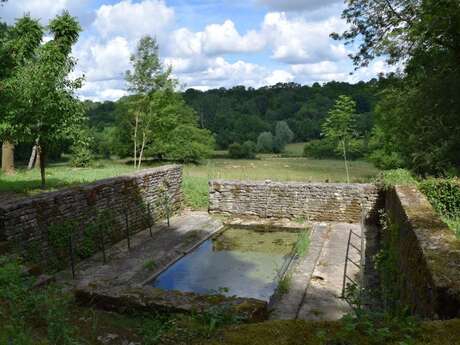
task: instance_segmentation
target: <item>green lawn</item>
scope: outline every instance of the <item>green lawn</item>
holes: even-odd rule
[[[339,160],[318,160],[306,158],[283,158],[267,155],[260,155],[258,160],[246,160],[218,159],[208,160],[206,164],[198,165],[187,165],[184,170],[184,189],[186,201],[189,206],[193,208],[205,208],[207,205],[207,183],[209,179],[259,180],[286,181],[327,182],[346,182],[346,176],[343,162]],[[377,175],[378,171],[373,165],[366,162],[358,161],[350,163],[351,182],[367,182],[373,179]]]
[[[255,160],[211,159],[200,165],[189,164],[184,167],[184,180],[183,185],[186,203],[193,208],[205,208],[207,204],[207,183],[209,179],[265,180],[282,181],[335,182],[345,182],[346,178],[343,162],[339,160],[318,160],[298,157],[282,158],[271,155],[260,155],[259,159]],[[133,167],[122,162],[114,161],[98,161],[89,168],[72,168],[65,164],[51,164],[47,169],[47,179],[48,191],[70,186],[82,184],[109,177],[125,174],[134,171]],[[0,175],[0,192],[3,196],[28,195],[39,193],[40,177],[38,170],[19,170],[14,176],[8,176]],[[368,182],[378,173],[377,169],[368,163],[360,161],[350,162],[352,182]]]
[[[283,155],[287,156],[296,157],[302,157],[303,155],[303,153],[304,147],[306,143],[302,142],[303,143],[292,143],[287,145],[285,149],[285,151]]]

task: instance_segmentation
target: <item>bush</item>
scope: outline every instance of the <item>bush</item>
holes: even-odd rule
[[[87,167],[90,165],[92,158],[92,154],[89,148],[85,146],[73,146],[72,149],[72,154],[70,164],[74,167],[81,167],[79,168]]]
[[[375,182],[379,185],[386,189],[387,189],[396,185],[417,185],[417,181],[408,170],[402,169],[396,169],[394,170],[389,170],[381,172],[377,177]]]
[[[451,219],[460,218],[460,179],[428,179],[423,181],[419,184],[419,188],[427,197],[435,209],[443,216]]]
[[[254,142],[250,141],[245,141],[242,146],[242,150],[244,155],[244,158],[253,159],[257,158],[256,157],[256,145]]]
[[[305,144],[304,149],[304,156],[318,159],[333,158],[340,158],[341,156],[337,154],[335,149],[336,145],[329,140],[324,139],[322,140],[312,140]]]
[[[268,132],[263,132],[258,136],[257,143],[257,151],[263,153],[272,153],[273,151],[273,145],[274,145],[273,141],[274,141],[272,133]]]
[[[288,143],[292,142],[294,135],[292,131],[289,127],[287,123],[284,121],[279,121],[281,122],[277,122],[275,130],[275,136],[273,144],[273,148],[274,152],[279,153],[283,152],[285,147]]]
[[[246,141],[244,144],[234,143],[230,145],[228,149],[229,155],[231,158],[238,159],[244,159],[242,158],[250,159],[254,159],[256,154],[256,144],[251,141]]]
[[[402,168],[404,166],[404,162],[400,156],[397,152],[392,152],[388,153],[382,149],[377,149],[371,153],[368,157],[369,161],[373,163],[377,168],[387,170]]]
[[[166,146],[167,152],[167,158],[177,161],[188,163],[192,162],[196,163],[202,159],[207,158],[212,154],[215,144],[214,138],[208,130],[202,129],[189,125],[180,125],[174,129],[171,134],[171,138]]]

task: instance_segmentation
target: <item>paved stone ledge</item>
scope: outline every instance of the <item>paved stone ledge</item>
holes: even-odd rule
[[[80,287],[75,291],[75,295],[77,302],[83,305],[97,306],[102,309],[128,313],[133,312],[151,312],[156,311],[174,313],[183,312],[187,313],[194,312],[200,313],[210,311],[216,307],[224,308],[233,315],[239,316],[243,320],[249,322],[254,322],[266,320],[267,316],[267,303],[256,299],[233,297],[228,297],[220,295],[201,295],[187,292],[171,291],[167,291],[149,286],[137,287],[118,287],[116,288],[93,284],[85,287]]]
[[[460,241],[455,236],[453,232],[438,216],[424,195],[414,187],[404,186],[397,186],[386,193],[386,211],[390,219],[391,224],[395,224],[398,237],[397,248],[399,263],[399,270],[402,278],[400,288],[402,302],[411,307],[413,312],[423,317],[444,319],[460,317]]]

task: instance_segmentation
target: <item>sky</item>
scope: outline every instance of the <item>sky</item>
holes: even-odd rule
[[[369,67],[355,72],[348,55],[352,48],[330,38],[329,33],[342,32],[348,26],[341,16],[344,5],[343,0],[124,0],[9,0],[0,10],[1,19],[11,24],[25,13],[39,19],[43,25],[65,9],[78,18],[83,28],[80,39],[72,51],[78,62],[73,77],[84,75],[85,83],[79,94],[80,98],[100,101],[117,99],[127,94],[124,74],[130,67],[129,57],[135,51],[138,40],[145,35],[151,35],[157,39],[160,49],[160,56],[165,66],[170,66],[182,89],[193,88],[201,90],[239,85],[251,86],[256,88],[281,82],[293,82],[310,85],[315,82],[324,83],[332,80],[353,82],[370,79],[389,69],[382,60],[373,61]]]

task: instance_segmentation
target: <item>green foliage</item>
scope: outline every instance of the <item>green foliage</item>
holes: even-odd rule
[[[365,136],[370,132],[373,122],[373,107],[378,97],[379,82],[375,80],[365,83],[352,84],[337,82],[330,82],[322,85],[304,86],[293,83],[282,83],[257,89],[238,86],[228,89],[222,88],[203,92],[193,89],[187,90],[184,94],[185,101],[198,112],[201,126],[208,129],[215,135],[218,148],[225,149],[234,142],[242,143],[247,140],[256,141],[261,133],[274,130],[277,122],[285,121],[294,133],[294,141],[303,142],[320,138],[321,131],[320,126],[337,97],[343,94],[351,95],[357,101],[357,119],[359,134]],[[272,152],[272,149],[265,149],[261,151]]]
[[[238,143],[234,143],[229,146],[228,151],[229,157],[236,159],[255,159],[256,157],[256,145],[254,142],[250,141],[246,141],[246,142],[242,144],[242,145]]]
[[[285,121],[281,121],[276,123],[274,140],[273,143],[273,150],[275,153],[279,153],[284,151],[286,145],[290,143],[291,143],[294,138],[294,134],[289,127],[289,126]]]
[[[295,252],[299,257],[303,257],[307,255],[310,245],[310,233],[309,229],[304,229],[303,231],[299,233],[297,240],[295,244]]]
[[[155,39],[150,36],[144,36],[139,40],[135,54],[131,55],[130,60],[133,67],[133,71],[126,71],[126,75],[125,78],[129,86],[128,90],[136,94],[146,95],[162,87],[167,79],[170,72],[165,73],[159,58],[159,48]]]
[[[354,134],[354,130],[356,106],[356,102],[351,99],[350,97],[342,95],[337,100],[333,108],[329,112],[327,117],[321,126],[326,139],[330,140],[336,143],[339,151],[343,152],[347,177],[347,182],[350,183],[347,159],[347,152],[349,148],[349,144]]]
[[[273,152],[274,143],[274,139],[272,133],[270,132],[263,132],[258,136],[257,141],[257,151],[263,153],[269,153]]]
[[[92,138],[88,129],[84,130],[82,129],[77,131],[73,135],[74,139],[71,148],[71,152],[72,154],[70,163],[72,167],[77,167],[81,168],[89,166],[93,157],[91,151],[90,147],[92,146]]]
[[[451,218],[460,216],[460,181],[457,179],[427,179],[420,182],[419,187],[424,193],[437,211],[444,216]]]
[[[313,140],[306,143],[304,147],[304,157],[311,157],[317,159],[333,158],[337,158],[338,155],[336,151],[336,144],[330,140],[326,139],[319,140]]]
[[[338,144],[344,142],[346,143],[353,137],[355,120],[356,104],[350,97],[342,95],[337,100],[334,106],[330,111],[322,126],[323,133],[326,138],[337,143]]]
[[[385,189],[388,189],[396,185],[417,185],[417,180],[413,176],[410,171],[403,169],[396,169],[394,170],[389,170],[380,172],[375,181],[375,183]]]
[[[180,125],[172,130],[170,139],[167,143],[167,148],[165,154],[167,158],[176,161],[187,163],[194,162],[198,162],[203,159],[211,156],[215,144],[214,139],[210,132],[204,129],[200,129],[190,123],[189,125]]]
[[[289,274],[285,274],[280,280],[277,287],[276,292],[275,291],[276,296],[280,297],[286,294],[289,290],[292,284],[292,276]]]
[[[460,181],[455,178],[451,179],[430,179],[424,180],[419,183],[419,187],[426,196],[435,209],[454,232],[460,237]]]
[[[393,75],[387,80],[384,92],[377,108],[375,123],[379,131],[379,151],[371,158],[381,165],[385,167],[407,167],[421,175],[430,175],[443,176],[446,172],[456,174],[460,168],[460,161],[458,153],[460,149],[460,140],[458,134],[460,127],[458,116],[460,112],[460,100],[458,93],[460,74],[458,59],[460,52],[460,32],[459,28],[460,4],[457,0],[442,0],[412,1],[390,0],[382,3],[368,0],[348,1],[342,16],[352,25],[342,36],[334,35],[351,43],[359,38],[360,46],[353,59],[357,66],[366,66],[373,58],[385,54],[389,63],[403,62],[404,70],[401,74]]]
[[[75,337],[76,329],[69,323],[69,299],[53,286],[43,289],[35,289],[32,294],[33,279],[23,273],[23,268],[17,259],[5,257],[0,257],[0,310],[0,319],[2,323],[0,330],[0,341],[6,344],[10,343],[23,345],[37,344],[36,336],[33,332],[34,325],[45,326],[46,333],[45,337],[49,344],[75,345],[79,344]]]
[[[33,61],[20,67],[8,82],[6,92],[15,101],[10,113],[15,125],[21,130],[21,137],[28,138],[29,143],[37,140],[41,150],[41,157],[44,163],[49,146],[66,137],[70,137],[73,132],[80,128],[85,119],[83,107],[75,96],[75,91],[82,86],[82,77],[71,80],[67,77],[74,69],[76,62],[70,55],[72,46],[77,41],[81,28],[77,20],[67,12],[64,12],[51,21],[49,27],[53,36],[52,40],[38,47],[34,53],[36,56]],[[45,173],[43,164],[42,177],[42,185],[45,186]]]
[[[207,209],[208,205],[208,178],[205,176],[201,177],[191,176],[184,176],[182,184],[182,190],[184,194],[185,204],[186,206],[196,210],[200,210]]]

